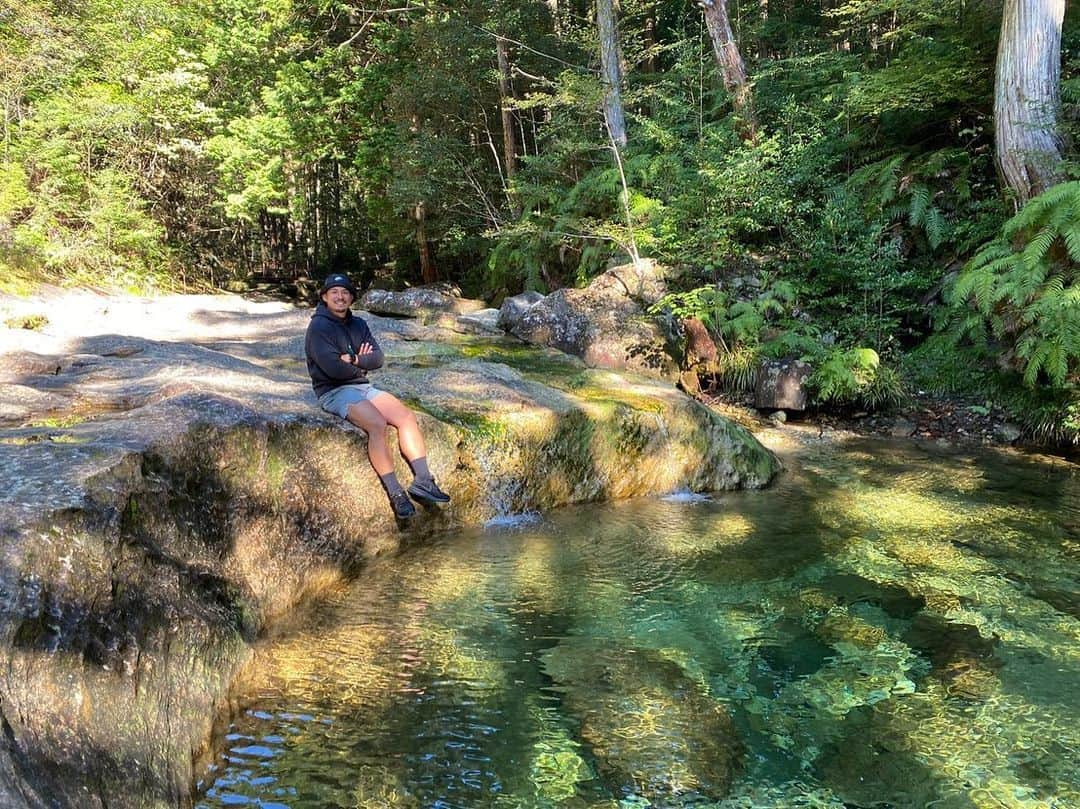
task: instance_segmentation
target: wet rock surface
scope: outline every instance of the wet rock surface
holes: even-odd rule
[[[389,361],[374,381],[418,410],[434,474],[455,500],[399,532],[368,462],[362,433],[317,410],[303,363],[303,335],[311,310],[221,296],[180,296],[149,300],[57,293],[45,301],[0,301],[5,319],[47,315],[37,328],[0,329],[0,586],[0,636],[6,664],[0,676],[0,713],[5,733],[0,752],[0,806],[177,806],[190,798],[193,755],[198,755],[255,638],[304,598],[400,543],[507,513],[668,491],[765,485],[776,470],[776,460],[745,431],[663,383],[584,368],[579,361],[526,348],[504,338],[470,336],[412,320],[369,318]]]

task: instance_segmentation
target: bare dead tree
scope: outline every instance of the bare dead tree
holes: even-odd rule
[[[743,60],[733,34],[728,13],[726,0],[696,0],[703,11],[715,58],[725,87],[731,95],[734,109],[740,120],[742,134],[745,140],[755,141],[757,136],[757,125],[751,88],[747,78]]]
[[[625,147],[627,140],[625,120],[621,96],[621,68],[619,54],[617,25],[613,0],[596,0],[596,20],[599,34],[602,80],[605,88],[604,103],[604,111],[605,121],[612,140],[620,147]]]

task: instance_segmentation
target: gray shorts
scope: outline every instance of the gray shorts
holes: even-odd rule
[[[358,402],[369,401],[382,392],[373,385],[368,384],[351,384],[338,387],[331,390],[319,397],[318,402],[321,408],[342,418],[347,418],[347,412],[350,405]]]

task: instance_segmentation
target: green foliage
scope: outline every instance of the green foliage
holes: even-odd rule
[[[799,357],[815,367],[806,384],[819,405],[845,406],[854,405],[871,410],[887,409],[899,405],[906,396],[905,387],[896,370],[883,364],[875,349],[862,347],[844,348],[825,343],[818,328],[796,316],[798,297],[793,285],[778,279],[752,297],[733,300],[717,286],[702,287],[683,293],[670,293],[653,306],[653,312],[664,311],[677,318],[697,317],[720,338],[722,349],[717,361],[716,382],[724,389],[737,393],[753,388],[761,361],[765,357],[778,358]]]
[[[743,344],[738,344],[731,349],[720,354],[718,358],[716,374],[716,381],[722,389],[738,393],[750,392],[755,386],[762,358],[762,354],[759,348]]]
[[[965,266],[949,292],[955,351],[972,344],[1034,386],[1065,392],[1075,387],[1078,349],[1075,271],[1080,245],[1074,184],[1032,203],[1008,223],[992,162],[991,89],[1000,8],[954,0],[851,1],[830,4],[744,5],[738,9],[738,43],[751,77],[759,128],[751,141],[735,117],[698,10],[685,3],[626,1],[620,25],[629,144],[615,155],[603,126],[595,24],[566,5],[511,0],[359,6],[339,0],[241,0],[54,3],[31,0],[5,8],[0,32],[0,91],[5,101],[0,158],[0,285],[15,290],[40,279],[151,290],[205,279],[215,284],[250,273],[316,276],[330,267],[401,283],[420,281],[420,255],[431,253],[439,278],[460,283],[476,298],[584,284],[611,264],[638,252],[675,268],[684,285],[663,304],[676,314],[699,316],[724,347],[719,376],[729,386],[745,388],[760,357],[805,357],[816,363],[821,398],[867,408],[894,401],[900,384],[888,365],[932,331],[925,310],[953,269]],[[1080,98],[1080,25],[1063,31],[1063,133],[1074,135]],[[512,97],[503,98],[495,34],[507,37]],[[503,150],[503,109],[511,120],[517,159],[513,173]],[[872,372],[861,352],[872,349],[881,360]],[[1071,154],[1065,172],[1080,176]],[[746,279],[768,279],[748,292]]]
[[[870,348],[834,349],[824,353],[806,382],[817,402],[838,405],[857,405],[870,410],[885,409],[899,405],[905,398],[905,390],[898,373],[893,369],[882,365],[877,352]]]
[[[954,310],[954,326],[957,336],[984,345],[991,338],[1003,346],[1003,359],[1021,373],[1025,384],[1031,387],[1044,380],[1056,388],[1075,384],[1080,366],[1080,238],[1080,181],[1058,185],[1031,201],[1003,226],[1000,236],[980,249],[951,286],[948,299]]]

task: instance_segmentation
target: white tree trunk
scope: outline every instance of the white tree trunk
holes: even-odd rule
[[[1004,180],[1023,202],[1063,180],[1061,140],[1057,125],[1058,109],[1060,105],[1061,39],[1065,0],[1005,0],[996,67],[994,109],[997,162]]]
[[[605,89],[604,106],[605,121],[612,141],[620,147],[626,146],[627,139],[624,115],[621,97],[621,69],[620,65],[617,30],[613,0],[596,0],[596,17],[599,34],[602,76]]]
[[[732,96],[734,110],[741,120],[743,137],[752,141],[756,139],[756,119],[750,86],[748,82],[743,60],[733,34],[728,13],[726,0],[698,0],[698,4],[702,7],[714,54],[725,87]]]

